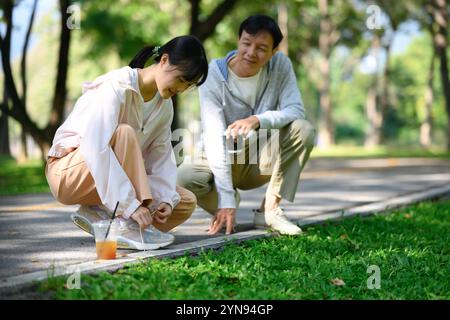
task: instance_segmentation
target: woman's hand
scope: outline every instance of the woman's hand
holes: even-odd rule
[[[152,217],[154,218],[156,222],[163,224],[167,222],[167,220],[170,216],[172,213],[172,207],[167,203],[162,202],[158,207],[158,208],[154,216]]]
[[[139,206],[136,210],[130,217],[138,223],[141,229],[145,229],[153,223],[153,219],[151,213],[150,214],[150,209],[144,206]]]

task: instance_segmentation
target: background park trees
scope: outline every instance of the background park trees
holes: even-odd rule
[[[6,0],[1,3],[1,84],[0,153],[9,154],[10,144],[19,145],[26,135],[32,138],[44,154],[48,148],[55,131],[70,110],[81,92],[81,84],[107,71],[127,64],[137,50],[146,43],[160,44],[177,35],[190,33],[196,35],[204,42],[210,59],[221,56],[235,48],[239,23],[249,14],[262,13],[270,15],[278,21],[286,37],[279,49],[289,55],[294,66],[309,118],[319,130],[318,144],[322,149],[337,144],[365,145],[369,147],[380,145],[437,147],[450,149],[450,87],[447,52],[449,36],[449,6],[445,0],[417,0],[405,2],[341,0],[337,1],[315,0],[244,1],[240,0],[133,0],[114,1],[24,0],[20,1]],[[173,128],[188,128],[199,119],[197,92],[178,96]],[[27,20],[15,20],[14,12],[19,9],[28,10]],[[11,56],[11,47],[21,44],[21,55]],[[24,36],[20,40],[13,31],[22,27]],[[45,1],[49,9],[38,11]],[[33,35],[37,40],[30,46],[30,39]]]

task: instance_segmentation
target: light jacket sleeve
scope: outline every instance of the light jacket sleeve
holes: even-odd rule
[[[218,81],[212,81],[215,77],[210,77],[211,81],[206,81],[199,89],[199,93],[201,112],[201,121],[203,133],[203,138],[206,156],[211,170],[214,176],[214,181],[218,194],[218,208],[236,208],[233,185],[232,184],[231,166],[228,160],[228,155],[225,148],[225,143],[223,135],[226,129],[226,123],[220,99],[217,95],[217,91],[221,90],[222,83]]]
[[[118,212],[121,212],[125,217],[129,217],[141,203],[136,199],[136,194],[131,182],[118,161],[110,145],[110,141],[118,125],[120,110],[123,100],[123,94],[118,94],[118,90],[112,81],[109,81],[86,93],[83,102],[85,104],[82,109],[84,122],[79,124],[83,128],[80,144],[80,151],[83,156],[93,178],[95,183],[96,188],[102,203],[112,211],[115,207],[118,200],[119,202]]]
[[[260,120],[260,128],[265,129],[280,128],[297,119],[305,119],[305,113],[304,106],[300,91],[298,87],[296,77],[291,62],[288,57],[281,53],[277,53],[279,56],[279,67],[275,66],[277,70],[274,72],[279,72],[283,74],[282,80],[278,89],[279,98],[278,101],[279,110],[267,111],[261,114],[254,114]],[[275,105],[273,109],[277,109]]]
[[[145,166],[147,172],[148,182],[152,189],[153,201],[157,203],[165,202],[169,204],[174,208],[180,202],[180,196],[176,191],[177,169],[175,158],[171,142],[171,132],[170,125],[172,121],[173,113],[172,114],[171,119],[165,122],[167,123],[160,133],[143,153]]]

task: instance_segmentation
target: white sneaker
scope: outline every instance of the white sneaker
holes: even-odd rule
[[[288,235],[297,235],[302,233],[302,230],[295,224],[290,221],[284,214],[282,209],[278,207],[275,209],[268,212],[262,212],[257,209],[253,210],[255,214],[254,219],[254,223],[256,228],[266,228],[270,227],[281,234]]]
[[[92,224],[98,221],[111,219],[111,215],[108,209],[102,205],[96,206],[89,206],[81,205],[76,213],[71,213],[70,217],[74,224],[76,225],[84,231],[94,235],[94,230]]]
[[[143,230],[139,227],[138,223],[131,219],[126,220],[120,217],[118,217],[119,227],[117,239],[117,248],[122,249],[152,250],[167,246],[174,242],[175,238],[172,234],[162,232],[152,226],[150,226]]]

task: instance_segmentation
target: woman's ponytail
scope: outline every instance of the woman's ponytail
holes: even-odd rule
[[[156,46],[145,46],[139,51],[131,61],[129,64],[129,67],[134,68],[144,68],[145,65],[150,58],[154,59],[159,57],[160,53],[160,47]]]

